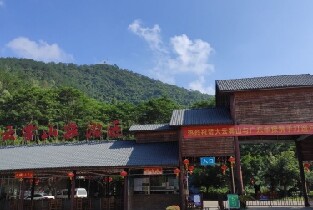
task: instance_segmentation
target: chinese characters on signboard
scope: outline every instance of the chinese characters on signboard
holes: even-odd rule
[[[28,124],[22,128],[22,134],[23,140],[27,142],[32,141],[39,138],[44,141],[50,139],[59,137],[59,130],[52,125],[48,125],[48,130],[42,130],[40,136],[38,133],[38,127],[32,124]],[[103,134],[102,125],[98,123],[93,123],[87,126],[85,135],[87,140],[92,139],[102,139]],[[66,140],[71,140],[79,136],[79,132],[77,124],[72,122],[65,125],[63,129],[63,138]],[[107,135],[108,138],[118,138],[122,137],[122,131],[119,120],[115,120],[108,126]],[[12,140],[16,140],[17,136],[13,126],[9,125],[11,126],[6,126],[5,130],[2,133],[2,141]]]
[[[286,124],[264,125],[227,125],[211,126],[207,126],[183,127],[183,135],[185,139],[192,138],[216,137],[225,136],[223,137],[232,136],[250,136],[273,135],[294,135],[313,134],[313,123],[300,123],[296,124]]]
[[[144,175],[162,175],[163,173],[163,169],[160,167],[152,167],[150,168],[144,168]]]
[[[22,172],[16,172],[15,174],[15,178],[19,179],[28,178],[33,178],[33,172],[29,171],[24,172],[26,171]]]

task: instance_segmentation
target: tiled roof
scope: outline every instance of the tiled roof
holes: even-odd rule
[[[116,167],[123,166],[127,167],[136,166],[178,166],[178,144],[173,142],[160,143],[138,144],[134,141],[92,141],[87,143],[68,144],[27,146],[7,147],[0,148],[0,171],[10,170],[27,169],[55,168],[78,167],[96,167],[101,166]]]
[[[283,88],[294,87],[313,86],[313,75],[307,74],[303,74],[301,75],[289,75],[269,76],[265,77],[247,78],[243,79],[225,80],[217,80],[216,83],[217,89],[221,91],[236,91],[245,90],[262,89]]]
[[[203,125],[224,124],[232,124],[233,122],[231,118],[230,114],[228,110],[224,108],[209,108],[205,109],[192,109],[174,110],[171,118],[170,125],[173,126],[179,126],[184,125],[182,126],[191,125]]]
[[[129,129],[129,131],[155,131],[168,130],[175,129],[171,127],[170,128],[169,124],[150,124],[146,125],[132,125]]]

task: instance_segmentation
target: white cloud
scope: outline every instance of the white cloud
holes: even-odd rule
[[[213,50],[209,43],[205,42],[200,39],[190,40],[187,35],[184,34],[179,36],[175,36],[171,38],[171,42],[172,48],[174,52],[174,58],[168,60],[170,69],[180,72],[190,72],[194,73],[198,75],[203,75],[211,72],[215,69],[213,65],[208,63],[209,57]]]
[[[134,33],[145,40],[148,44],[151,49],[152,50],[157,51],[164,52],[164,48],[162,46],[162,41],[160,35],[161,30],[159,26],[157,24],[152,27],[154,28],[146,28],[142,27],[142,24],[140,20],[134,20],[133,23],[130,24],[128,28]]]
[[[189,88],[205,93],[210,93],[214,92],[214,89],[210,87],[204,87],[205,83],[204,76],[207,76],[214,71],[214,65],[209,63],[209,57],[213,54],[214,50],[209,43],[199,39],[191,40],[186,34],[178,35],[171,37],[168,46],[164,44],[161,38],[161,29],[157,24],[152,27],[154,28],[143,27],[140,20],[136,20],[129,25],[129,29],[135,34],[142,38],[146,41],[154,55],[155,65],[152,69],[152,76],[155,78],[167,83],[175,84],[177,76],[182,75],[187,75],[187,77],[191,74],[198,78],[196,81],[190,83]]]
[[[202,76],[201,75],[198,79],[198,80],[193,81],[189,83],[189,88],[193,90],[197,90],[201,92],[201,93],[205,93],[211,95],[215,95],[215,89],[211,86],[205,86],[205,78]]]
[[[43,61],[46,62],[73,62],[73,56],[70,54],[65,53],[58,45],[59,44],[49,44],[42,40],[37,41],[39,42],[33,41],[25,37],[19,37],[10,41],[6,46],[14,53],[18,56],[20,57]]]

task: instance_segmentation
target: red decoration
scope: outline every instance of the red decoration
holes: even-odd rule
[[[14,132],[13,126],[6,126],[6,131],[2,133],[2,137],[3,141],[10,140],[16,140],[15,131]]]
[[[78,132],[78,126],[76,125],[77,124],[72,122],[64,126],[65,133],[64,134],[64,138],[67,140],[71,139],[79,135]]]
[[[51,125],[49,125],[49,129],[48,132],[44,130],[42,136],[41,135],[42,140],[45,140],[51,137],[57,137],[58,135],[58,131],[57,129],[53,129],[55,128]]]
[[[188,172],[189,170],[190,174],[192,174],[194,169],[194,165],[193,167],[192,165],[188,167]]]
[[[224,163],[221,167],[221,169],[224,176],[227,169],[227,167]]]
[[[308,172],[310,171],[310,163],[306,162],[305,164],[304,162],[304,170]]]
[[[105,177],[103,181],[106,182],[112,182],[113,180],[113,178],[111,177]]]
[[[23,129],[23,136],[25,141],[32,141],[34,136],[34,133],[32,133],[38,129],[37,126],[30,124],[28,125],[26,125]]]
[[[235,162],[235,158],[233,156],[229,156],[231,157],[227,160],[231,163],[231,166],[233,166]]]
[[[178,178],[180,171],[180,170],[181,169],[175,168],[174,171],[174,175],[175,173]]]
[[[27,172],[16,172],[15,174],[15,178],[21,179],[26,178],[33,178],[33,172],[29,171]]]
[[[184,159],[183,162],[185,166],[188,166],[189,164],[189,160],[188,159]]]
[[[86,132],[86,139],[89,140],[91,138],[100,138],[102,135],[102,126],[101,124],[97,124],[93,123],[95,124],[90,124],[88,127],[87,131]]]
[[[124,170],[120,172],[120,175],[123,177],[127,176],[127,172]]]
[[[122,133],[119,120],[114,120],[111,126],[110,124],[108,127],[108,137],[111,138],[117,138],[122,136]]]
[[[35,179],[35,185],[38,185],[39,183],[39,179]]]
[[[70,172],[67,174],[70,179],[71,181],[74,176],[74,173],[72,172]]]

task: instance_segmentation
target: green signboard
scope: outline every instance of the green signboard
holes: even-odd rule
[[[240,209],[240,205],[239,196],[236,194],[229,194],[227,195],[228,201],[229,210],[230,209]]]

